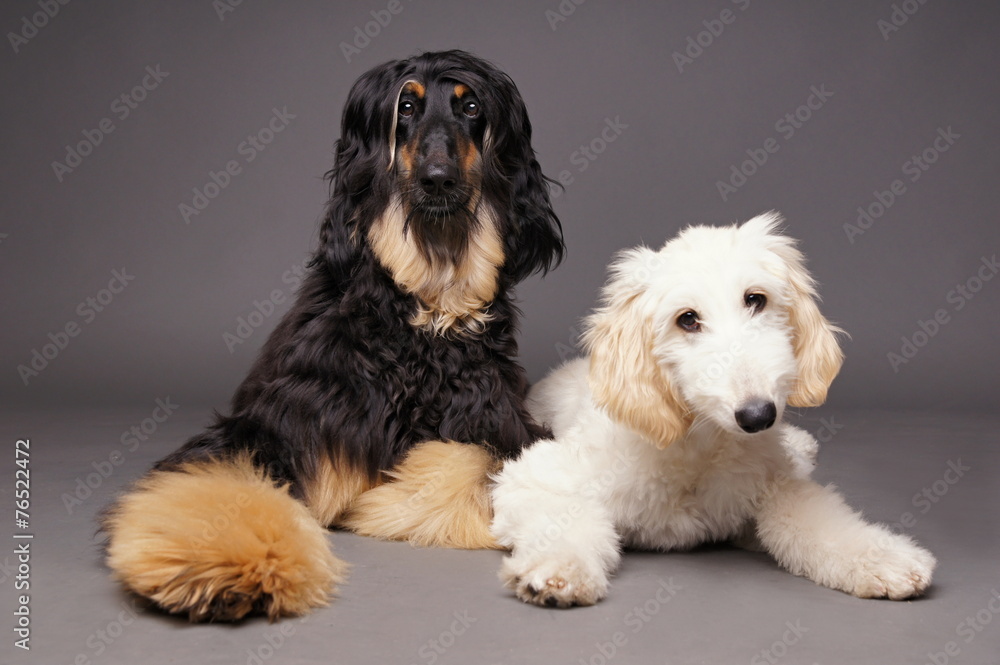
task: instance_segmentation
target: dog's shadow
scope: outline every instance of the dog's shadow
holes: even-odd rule
[[[707,584],[727,583],[750,588],[751,584],[765,580],[769,592],[774,592],[778,585],[786,585],[791,594],[793,585],[822,594],[830,594],[850,604],[883,601],[888,605],[898,602],[884,598],[869,599],[856,597],[819,585],[804,577],[789,574],[763,549],[727,541],[700,544],[690,549],[666,551],[625,547],[621,565],[615,574],[614,586],[621,590],[647,588],[651,577],[655,580],[671,580],[681,587],[703,581]],[[908,599],[907,602],[932,602],[940,591],[935,583],[927,588],[923,595]]]

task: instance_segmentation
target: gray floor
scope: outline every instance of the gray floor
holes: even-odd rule
[[[340,532],[330,533],[331,544],[352,566],[349,583],[332,605],[302,620],[197,626],[141,608],[111,582],[100,560],[93,517],[111,495],[206,421],[207,411],[183,406],[132,452],[120,444],[121,434],[150,415],[150,409],[119,411],[6,413],[0,423],[3,519],[0,565],[0,662],[60,664],[253,663],[374,663],[425,664],[552,663],[580,664],[635,663],[975,664],[1000,663],[1000,622],[989,602],[1000,593],[1000,490],[997,480],[1000,417],[914,414],[811,412],[798,423],[823,434],[823,415],[838,428],[821,447],[818,480],[834,483],[871,518],[894,524],[911,512],[910,527],[899,527],[938,555],[939,566],[931,595],[916,602],[862,601],[781,572],[767,556],[719,546],[682,554],[628,553],[608,599],[596,607],[563,611],[524,606],[501,588],[495,577],[502,553],[415,549],[405,544],[379,542]],[[14,441],[30,436],[31,503],[29,530],[21,531],[13,524]],[[13,631],[16,597],[29,592],[31,652],[15,649]],[[30,591],[18,591],[14,533],[31,533]],[[89,474],[114,469],[100,484],[69,513],[65,500]],[[123,452],[116,465],[102,464],[116,448]],[[967,468],[960,477],[948,471],[950,464]],[[928,499],[916,498],[927,487]]]

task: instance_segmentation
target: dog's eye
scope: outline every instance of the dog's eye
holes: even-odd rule
[[[767,303],[767,299],[765,295],[761,293],[750,292],[745,295],[744,298],[745,305],[752,310],[754,314],[758,313],[763,310]]]
[[[688,332],[699,332],[701,328],[698,315],[696,312],[690,310],[681,314],[677,319],[677,323],[680,328]]]
[[[470,117],[474,117],[478,116],[480,109],[479,104],[472,100],[468,100],[464,102],[462,109],[466,116]]]
[[[412,116],[415,110],[415,105],[410,101],[404,100],[399,103],[398,111],[400,115],[404,117],[408,117]]]

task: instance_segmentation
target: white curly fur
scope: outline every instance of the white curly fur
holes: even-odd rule
[[[814,284],[793,241],[776,231],[782,218],[771,212],[734,227],[690,227],[658,251],[640,248],[622,253],[612,266],[602,305],[587,319],[584,340],[589,356],[563,365],[534,387],[528,401],[533,417],[551,427],[555,438],[537,442],[497,474],[492,533],[512,554],[504,560],[500,578],[525,601],[550,606],[590,605],[604,598],[623,546],[667,550],[727,539],[768,551],[788,571],[860,597],[906,598],[921,594],[930,584],[935,558],[908,538],[864,521],[833,489],[810,481],[817,445],[813,436],[780,420],[786,405],[811,406],[821,404],[842,360],[835,329],[819,312]],[[737,411],[769,402],[774,406],[776,424],[750,434],[737,422]],[[696,312],[699,331],[683,330],[677,319],[686,312]],[[747,293],[762,294],[767,302],[759,309],[746,304]]]

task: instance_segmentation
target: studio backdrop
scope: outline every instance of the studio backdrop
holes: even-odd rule
[[[787,233],[799,239],[820,286],[825,314],[848,332],[845,366],[831,393],[830,406],[974,411],[996,408],[1000,368],[996,339],[1000,323],[1000,223],[997,42],[1000,8],[995,2],[809,2],[741,0],[648,3],[569,0],[542,2],[279,2],[219,0],[181,3],[19,2],[3,6],[4,149],[0,229],[4,344],[0,345],[0,401],[6,407],[148,405],[168,397],[176,403],[222,407],[291,301],[317,237],[339,118],[350,84],[372,65],[427,50],[462,47],[494,62],[514,78],[529,107],[538,159],[554,185],[554,205],[564,227],[569,254],[559,269],[521,284],[521,359],[533,380],[578,351],[579,321],[594,304],[614,252],[642,243],[657,247],[687,224],[731,224],[772,208],[785,215]]]

